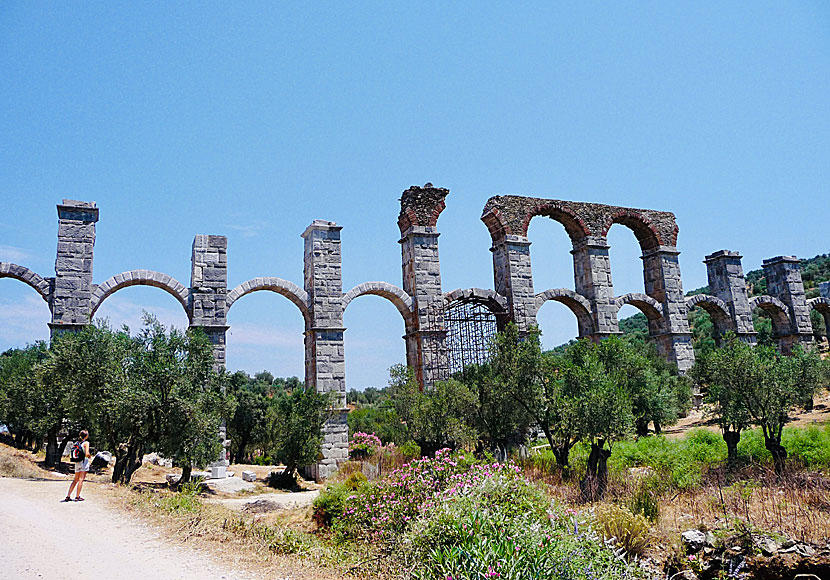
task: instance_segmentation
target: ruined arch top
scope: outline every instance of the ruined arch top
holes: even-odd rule
[[[495,314],[502,314],[508,312],[508,303],[506,298],[492,290],[477,288],[470,288],[466,289],[457,289],[443,294],[444,305],[448,305],[455,301],[464,302],[475,302],[485,305],[489,310]]]
[[[449,189],[434,187],[432,183],[427,183],[423,186],[412,186],[403,192],[400,199],[401,209],[398,219],[398,224],[402,235],[413,226],[430,227],[435,227],[440,214],[445,208],[445,198],[449,193]]]
[[[239,299],[244,296],[253,292],[260,291],[272,291],[287,298],[298,307],[302,314],[305,321],[310,321],[310,314],[308,306],[308,296],[307,292],[291,282],[277,277],[257,277],[242,283],[237,286],[227,294],[226,303],[227,311]]]
[[[600,204],[508,195],[491,197],[485,205],[481,219],[487,226],[494,242],[510,235],[526,237],[531,219],[537,215],[546,216],[562,223],[575,245],[589,237],[604,238],[613,224],[618,223],[632,229],[644,251],[651,250],[664,246],[676,247],[678,230],[674,214],[670,212],[630,208]]]
[[[830,298],[824,297],[818,297],[807,300],[807,305],[811,310],[815,310],[822,314],[826,316],[830,316]]]
[[[9,262],[0,262],[0,278],[12,278],[20,281],[32,287],[48,303],[49,299],[51,285],[49,280],[42,277],[28,268]]]
[[[93,289],[90,304],[90,320],[103,301],[117,291],[123,288],[138,285],[157,287],[171,294],[182,306],[187,314],[188,307],[189,290],[174,278],[166,274],[148,270],[132,270],[115,275]]]

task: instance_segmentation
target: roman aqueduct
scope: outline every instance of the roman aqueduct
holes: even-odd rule
[[[756,341],[751,311],[759,307],[770,315],[776,340],[784,351],[813,340],[810,309],[820,311],[830,329],[830,296],[806,299],[798,258],[781,256],[763,262],[769,294],[749,299],[739,253],[721,249],[705,258],[711,295],[684,296],[678,260],[678,229],[673,213],[587,203],[514,196],[498,196],[488,199],[481,218],[491,233],[495,289],[468,288],[444,292],[441,283],[437,222],[449,191],[428,184],[403,191],[399,217],[403,273],[402,287],[385,282],[365,282],[343,293],[341,278],[340,225],[316,219],[304,232],[304,278],[302,286],[274,276],[253,278],[231,289],[227,287],[227,237],[212,235],[196,235],[192,246],[190,286],[162,273],[146,270],[129,270],[95,285],[92,279],[95,233],[99,210],[94,203],[66,200],[57,206],[59,223],[55,277],[43,277],[21,265],[0,261],[0,276],[17,279],[32,287],[50,307],[52,333],[73,331],[88,325],[104,300],[118,290],[135,285],[154,286],[171,294],[186,312],[190,326],[203,329],[212,341],[217,365],[224,365],[228,310],[242,297],[257,291],[273,291],[286,297],[300,310],[305,324],[305,382],[321,392],[336,392],[340,409],[326,426],[322,458],[311,473],[325,479],[348,454],[343,313],[353,299],[368,293],[391,301],[404,320],[407,362],[425,388],[469,363],[481,361],[488,336],[511,320],[522,330],[535,323],[537,311],[549,299],[566,305],[577,318],[579,336],[595,340],[619,333],[617,312],[628,303],[646,314],[651,336],[661,353],[684,373],[694,361],[687,311],[697,305],[708,312],[719,335],[730,330],[748,342]],[[574,288],[534,289],[527,227],[535,216],[546,216],[562,224],[571,240],[574,269]],[[642,249],[644,292],[614,296],[606,234],[614,223],[631,228]]]

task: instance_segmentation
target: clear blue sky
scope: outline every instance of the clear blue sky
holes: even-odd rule
[[[254,276],[276,275],[302,285],[302,231],[315,218],[342,224],[344,288],[374,279],[401,284],[397,199],[408,186],[429,181],[452,190],[439,224],[444,289],[493,286],[489,235],[478,217],[488,196],[518,194],[668,210],[677,214],[684,288],[705,285],[704,255],[723,248],[742,251],[746,270],[758,268],[762,259],[783,253],[807,257],[830,250],[830,8],[826,2],[692,3],[579,3],[572,7],[551,3],[289,3],[158,5],[3,2],[0,11],[0,257],[54,276],[56,205],[63,197],[96,201],[101,207],[95,258],[95,283],[133,267],[161,270],[188,284],[190,248],[195,233],[228,235],[230,287]],[[302,376],[302,320],[294,305],[273,293],[255,293],[238,302],[229,313],[228,367]],[[346,313],[347,386],[385,385],[388,366],[404,360],[403,325],[393,305],[375,296],[353,301]],[[0,350],[47,337],[48,308],[31,289],[15,280],[0,279]],[[570,247],[562,225],[537,217],[530,226],[535,288],[573,287]],[[133,287],[111,296],[98,311],[114,324],[138,325],[142,307],[181,327],[187,319],[173,298],[157,289]],[[641,264],[633,233],[618,225],[609,232],[616,294],[643,290]],[[546,345],[553,346],[576,335],[576,322],[564,306],[548,302],[539,315]]]

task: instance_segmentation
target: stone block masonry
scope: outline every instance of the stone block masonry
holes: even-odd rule
[[[93,284],[94,241],[99,210],[94,202],[67,200],[58,205],[58,235],[54,277],[43,277],[20,265],[0,261],[0,277],[12,277],[32,287],[50,305],[52,334],[83,329],[105,299],[125,286],[146,285],[162,289],[176,298],[185,310],[191,327],[202,329],[212,341],[217,369],[226,365],[227,312],[235,302],[254,291],[272,291],[287,297],[299,310],[305,322],[305,384],[331,397],[332,415],[323,430],[324,438],[319,461],[309,469],[315,478],[327,479],[348,456],[348,440],[343,313],[354,298],[369,293],[390,300],[404,320],[406,358],[424,389],[449,376],[449,357],[445,311],[459,297],[489,309],[502,325],[510,319],[524,332],[536,323],[536,312],[546,300],[556,300],[568,306],[578,319],[579,336],[597,341],[620,332],[616,315],[624,303],[638,307],[648,318],[650,335],[661,353],[684,373],[694,362],[687,310],[698,306],[707,310],[720,334],[731,330],[748,343],[756,341],[751,310],[761,308],[772,317],[775,335],[783,352],[812,341],[810,310],[815,309],[830,322],[830,283],[821,284],[821,296],[806,301],[798,258],[782,256],[763,262],[770,295],[748,299],[740,254],[725,249],[705,257],[711,295],[684,296],[677,251],[678,230],[673,213],[531,197],[496,196],[487,201],[482,218],[492,237],[494,290],[460,289],[445,293],[442,288],[437,223],[450,190],[428,184],[408,188],[401,196],[398,219],[402,261],[402,288],[380,281],[362,283],[344,294],[342,286],[340,225],[317,219],[303,232],[304,288],[271,274],[246,281],[227,291],[228,241],[224,235],[195,235],[191,252],[191,279],[189,289],[165,273],[134,269],[114,275],[98,285]],[[561,222],[573,243],[574,287],[570,288],[535,289],[533,281],[529,222],[538,215]],[[615,296],[612,282],[607,232],[615,222],[631,229],[642,249],[644,292]]]

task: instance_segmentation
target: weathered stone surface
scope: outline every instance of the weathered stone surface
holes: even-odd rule
[[[729,325],[728,329],[734,332],[738,337],[747,342],[755,344],[755,332],[741,260],[742,256],[737,252],[726,250],[721,250],[707,256],[704,261],[707,267],[708,284],[711,293],[725,303],[728,308],[728,318],[725,322]],[[721,319],[713,309],[707,309],[716,324],[722,324]]]
[[[631,228],[634,232],[644,251],[660,246],[676,246],[678,230],[673,213],[651,210],[645,210],[600,204],[508,195],[491,197],[486,204],[481,218],[487,226],[494,240],[511,234],[526,237],[530,221],[535,215],[547,216],[562,223],[575,244],[589,236],[604,238],[612,225],[618,223]]]
[[[257,477],[255,472],[247,470],[246,470],[241,473],[241,476],[243,480],[248,482],[252,482],[256,481]]]
[[[421,385],[428,387],[437,381],[447,379],[449,372],[449,363],[446,347],[446,332],[443,315],[444,307],[442,291],[438,242],[437,220],[445,206],[444,199],[450,190],[435,187],[428,183],[422,188],[414,186],[404,192],[401,198],[401,211],[398,222],[402,236],[400,240],[402,255],[403,291],[412,298],[412,315],[406,322],[406,333],[407,363],[414,369],[416,377]]]
[[[681,535],[681,542],[688,553],[695,553],[700,551],[706,545],[706,537],[704,533],[698,530],[686,530]]]
[[[195,235],[191,257],[191,281],[189,289],[165,273],[140,269],[119,273],[98,285],[92,283],[95,231],[99,211],[94,203],[65,200],[58,207],[59,220],[55,278],[45,278],[20,265],[0,261],[0,277],[13,277],[33,287],[50,304],[52,333],[78,330],[86,325],[103,299],[122,288],[139,284],[154,286],[171,294],[185,307],[192,327],[202,328],[213,343],[217,369],[225,364],[227,311],[238,299],[253,291],[268,290],[283,294],[299,308],[305,321],[306,382],[321,392],[334,392],[336,413],[326,426],[321,461],[311,470],[318,477],[328,477],[348,455],[348,429],[346,421],[343,311],[358,295],[375,294],[394,303],[404,321],[407,360],[425,387],[447,377],[449,366],[444,316],[447,306],[455,300],[475,302],[491,310],[500,326],[512,319],[523,331],[535,324],[537,311],[546,300],[556,300],[568,306],[578,319],[579,336],[596,340],[619,333],[617,313],[622,304],[632,304],[647,315],[650,334],[661,353],[685,372],[694,361],[687,311],[697,305],[708,311],[718,331],[733,330],[746,341],[753,342],[752,309],[762,308],[773,317],[773,329],[783,351],[811,340],[810,309],[820,312],[830,328],[830,283],[821,284],[821,296],[807,301],[796,257],[780,257],[764,261],[770,295],[748,298],[739,253],[722,250],[705,257],[712,295],[684,296],[676,247],[678,230],[672,213],[605,205],[513,196],[492,197],[486,204],[482,218],[491,232],[495,290],[469,288],[442,294],[437,223],[449,191],[429,184],[402,192],[400,218],[403,288],[384,282],[366,282],[343,294],[341,276],[340,225],[317,219],[304,232],[304,288],[274,276],[251,278],[227,292],[227,237]],[[563,288],[534,291],[527,225],[535,215],[547,216],[562,223],[573,241],[574,290]],[[644,292],[614,296],[606,233],[615,222],[632,229],[643,251]],[[228,465],[224,456],[213,466]],[[224,427],[219,434],[227,446]]]
[[[776,338],[782,351],[788,352],[795,346],[799,344],[810,344],[813,339],[810,318],[810,310],[807,304],[800,268],[800,260],[794,256],[780,256],[762,261],[762,265],[767,281],[767,287],[769,295],[778,299],[786,306],[789,322],[788,330],[777,329]]]

